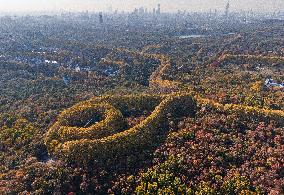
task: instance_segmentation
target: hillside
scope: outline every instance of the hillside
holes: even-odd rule
[[[1,19],[0,35],[9,35],[10,44],[1,38],[0,59],[0,194],[201,194],[284,194],[283,147],[284,127],[284,82],[284,50],[283,23],[268,24],[260,20],[247,24],[239,23],[215,26],[204,21],[196,21],[197,30],[211,35],[189,38],[177,36],[188,32],[188,24],[174,23],[175,19],[169,16],[168,21],[161,21],[161,26],[154,22],[137,25],[129,24],[114,25],[109,18],[109,26],[101,26],[88,20],[79,19],[80,29],[76,20],[65,21],[61,18],[30,18],[27,23],[23,23],[23,18],[17,18],[10,22]],[[268,84],[266,79],[271,79],[279,85]]]

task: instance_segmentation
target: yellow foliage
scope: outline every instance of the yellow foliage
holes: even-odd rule
[[[167,96],[152,96],[148,95],[132,96],[122,96],[118,97],[112,96],[108,96],[95,99],[80,103],[62,112],[58,118],[57,122],[50,128],[46,136],[45,142],[50,153],[55,156],[75,162],[82,163],[86,163],[93,159],[97,159],[101,157],[110,157],[119,154],[126,154],[130,152],[134,149],[143,149],[151,144],[155,143],[156,135],[164,128],[167,123],[167,116],[169,113],[174,114],[179,113],[183,115],[187,115],[191,113],[195,110],[195,103],[191,96],[187,94],[174,94]],[[155,109],[149,116],[139,124],[129,129],[122,129],[125,127],[123,115],[132,109],[148,110]],[[80,116],[85,117],[94,116],[91,114],[100,114],[104,117],[98,123],[86,128],[82,127],[77,127],[71,122],[78,121],[86,121],[86,119],[80,120]]]
[[[251,87],[252,90],[256,92],[260,92],[262,89],[263,84],[262,81],[258,81],[254,83],[253,83]]]
[[[219,111],[230,113],[235,113],[244,116],[253,117],[257,117],[268,120],[274,120],[284,124],[284,112],[279,110],[268,110],[244,105],[226,104],[224,105],[208,99],[204,99],[197,96],[194,98],[190,95],[186,93],[180,94],[175,93],[170,95],[147,95],[125,96],[106,96],[89,100],[78,104],[62,112],[59,116],[57,121],[49,130],[46,136],[45,140],[49,153],[60,158],[79,163],[86,163],[91,160],[103,157],[110,158],[115,155],[123,155],[127,154],[133,150],[142,150],[147,146],[154,144],[159,131],[163,130],[167,124],[167,118],[168,114],[178,114],[187,115],[193,113],[196,107],[196,102],[201,106],[208,106]],[[160,66],[152,74],[150,78],[150,86],[158,87],[164,89],[176,89],[181,83],[163,79],[163,75],[171,68],[170,60],[167,56],[159,54],[149,54],[130,51],[119,47],[118,51],[137,56],[156,59],[160,61]],[[124,118],[131,110],[152,111],[151,115],[137,125],[129,129],[125,129],[127,125]],[[245,55],[237,56],[226,54],[221,57],[219,61],[230,59],[240,58],[246,60],[262,60],[272,62],[282,62],[284,58]],[[252,85],[252,90],[257,91],[261,91],[261,82],[257,82]],[[88,126],[83,124],[88,124],[91,118],[96,118],[95,123]],[[124,63],[121,61],[114,61],[121,67]],[[112,62],[106,60],[106,63],[114,63]]]

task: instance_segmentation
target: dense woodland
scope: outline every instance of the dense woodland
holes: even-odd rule
[[[115,19],[107,18],[105,24],[100,25],[93,21],[81,19],[68,20],[60,18],[46,17],[8,18],[1,18],[0,23],[0,119],[0,194],[200,194],[284,194],[284,88],[266,85],[265,81],[270,78],[279,83],[284,83],[284,21],[275,22],[258,20],[248,23],[241,23],[225,21],[218,23],[207,21],[196,21],[189,23],[183,17],[178,23],[176,18],[166,17],[167,21],[155,20],[149,24],[122,23],[117,25]],[[192,33],[189,27],[196,27],[195,32],[206,36],[191,38],[180,38]]]

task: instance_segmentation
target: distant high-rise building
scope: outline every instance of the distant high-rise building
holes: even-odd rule
[[[216,8],[214,11],[214,15],[217,16],[218,12]]]
[[[162,5],[158,4],[157,14],[160,14],[161,12],[161,6]]]
[[[109,13],[112,13],[113,11],[113,9],[111,5],[110,5],[107,10],[108,10]]]
[[[140,7],[139,10],[138,10],[140,15],[144,15],[145,11],[143,7]]]
[[[137,8],[135,8],[133,12],[133,14],[138,15],[139,13],[139,9]]]
[[[103,22],[103,15],[101,11],[99,14],[99,20],[100,24],[103,24],[104,20]]]
[[[226,7],[225,13],[225,17],[228,18],[230,5],[230,1],[228,1]]]

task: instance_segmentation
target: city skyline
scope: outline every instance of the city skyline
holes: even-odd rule
[[[173,12],[179,10],[193,11],[197,11],[220,10],[225,10],[225,7],[228,1],[226,0],[216,0],[213,2],[210,0],[197,1],[193,0],[142,0],[138,2],[131,0],[119,0],[121,1],[113,0],[51,0],[47,1],[41,0],[0,0],[0,12],[14,12],[47,11],[82,11],[86,10],[93,11],[104,11],[111,10],[127,11],[131,11],[135,8],[144,7],[150,10],[155,7],[159,4],[161,4],[161,10],[165,12]],[[284,10],[284,0],[231,0],[230,3],[230,10],[234,11],[239,10],[249,10],[261,12],[275,12]]]

